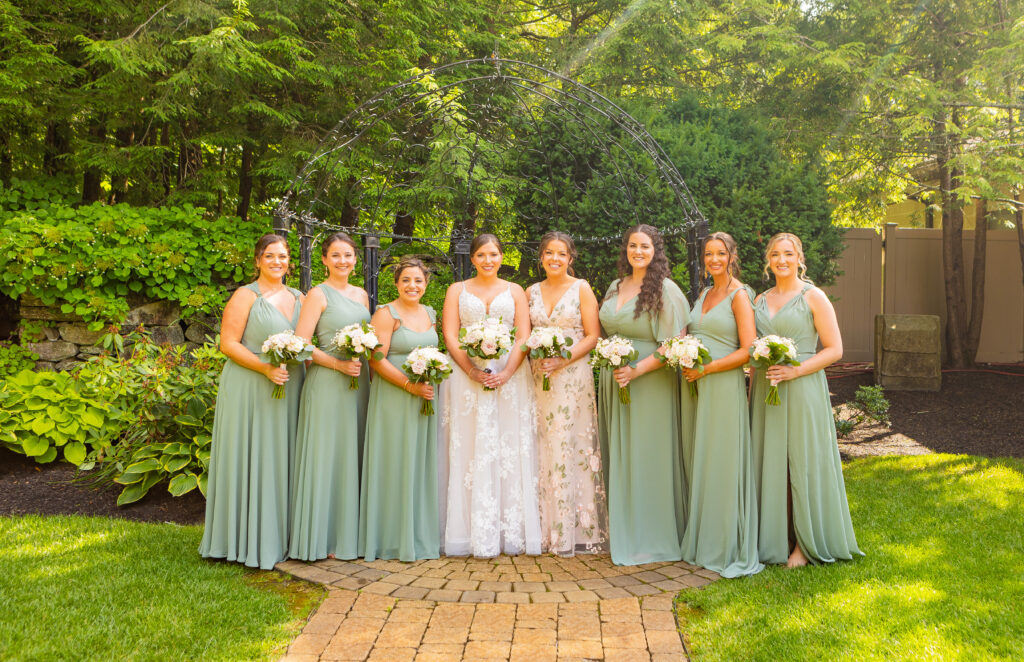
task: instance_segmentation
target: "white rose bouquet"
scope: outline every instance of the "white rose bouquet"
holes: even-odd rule
[[[436,347],[415,347],[408,355],[406,361],[402,364],[402,369],[413,383],[425,382],[434,385],[438,385],[451,374],[452,368],[448,357]],[[433,415],[435,411],[431,400],[424,399],[420,411],[422,415]]]
[[[629,339],[615,335],[608,338],[599,340],[596,346],[591,352],[590,364],[597,368],[606,367],[614,369],[628,365],[629,362],[638,358],[639,354]],[[630,404],[629,384],[619,388],[619,398],[621,404]]]
[[[792,339],[775,335],[768,335],[756,339],[750,350],[751,364],[758,368],[765,369],[777,365],[788,365],[799,366],[800,362],[796,358],[796,348],[795,343]],[[770,379],[770,387],[764,403],[771,405],[779,405],[781,401],[779,395],[777,381]]]
[[[460,329],[459,335],[460,347],[471,357],[486,361],[495,360],[508,353],[513,348],[516,328],[510,327],[502,322],[500,318],[488,317],[480,321]],[[493,391],[491,387],[484,387],[484,390]],[[487,368],[483,371],[490,373],[491,369]]]
[[[693,369],[703,372],[703,366],[711,361],[709,350],[702,344],[699,338],[693,335],[687,335],[681,338],[675,336],[669,340],[664,355],[657,353],[657,358],[671,367]],[[698,388],[695,382],[688,382],[690,390],[692,396],[696,397]]]
[[[304,361],[312,358],[313,346],[289,330],[269,336],[262,345],[260,359],[276,366]],[[272,395],[273,399],[283,399],[285,395],[285,385],[276,383]]]
[[[545,327],[534,327],[528,339],[520,349],[532,359],[557,358],[570,358],[572,354],[568,347],[572,345],[573,340],[566,337],[560,328],[551,326]],[[546,373],[543,377],[542,390],[550,391],[550,382],[549,377]]]
[[[348,325],[337,331],[330,344],[329,349],[338,352],[343,360],[363,359],[368,360],[372,358],[379,360],[384,358],[383,354],[375,351],[381,344],[372,327],[366,321]],[[358,377],[350,377],[350,390],[358,390]]]

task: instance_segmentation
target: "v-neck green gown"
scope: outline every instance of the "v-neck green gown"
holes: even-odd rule
[[[244,367],[229,359],[225,364],[220,379],[212,435],[204,533],[199,549],[200,556],[240,562],[248,566],[269,569],[287,557],[289,526],[289,470],[292,464],[296,425],[304,372],[303,364],[290,365],[284,399],[273,399],[274,384],[262,374]],[[244,286],[256,293],[241,340],[246,348],[259,356],[263,343],[270,335],[294,329],[300,313],[299,291],[288,288],[296,298],[292,319],[288,319],[271,303],[263,298],[256,283]]]
[[[680,402],[678,373],[670,368],[660,367],[630,382],[631,404],[624,405],[619,402],[618,387],[610,369],[601,369],[598,395],[601,448],[606,470],[610,549],[613,562],[619,565],[634,565],[652,562],[681,560],[680,545],[685,526],[685,493],[680,447]],[[630,339],[639,353],[639,360],[648,356],[669,338],[677,335],[688,323],[688,306],[685,296],[675,283],[667,279],[663,283],[662,310],[653,316],[646,312],[634,318],[636,296],[618,310],[617,281],[608,288],[612,293],[600,307],[600,321],[606,336],[619,335]]]
[[[682,545],[682,559],[720,573],[724,578],[755,574],[764,568],[758,561],[757,546],[758,517],[744,373],[741,366],[732,370],[707,375],[697,381],[698,393],[693,422],[691,476],[687,527]],[[739,288],[735,290],[704,315],[701,310],[709,288],[703,292],[693,307],[689,332],[700,338],[714,360],[724,357],[739,348],[739,336],[732,305]]]
[[[826,377],[823,370],[779,383],[780,406],[766,405],[764,401],[769,385],[763,369],[755,377],[750,404],[755,476],[759,497],[760,515],[759,556],[762,563],[786,563],[790,551],[787,506],[787,473],[791,484],[793,527],[796,539],[807,558],[813,562],[830,562],[863,554],[858,548],[849,511]],[[804,296],[811,285],[807,284],[800,293],[788,301],[772,317],[763,296],[754,306],[758,336],[774,334],[794,339],[800,361],[806,360],[816,353],[818,338],[811,310]]]
[[[426,416],[420,413],[423,399],[396,386],[378,375],[373,381],[367,418],[366,445],[363,464],[359,545],[360,555],[371,561],[378,558],[406,561],[438,558],[440,553],[440,529],[437,479],[437,415]],[[392,335],[386,360],[400,370],[409,353],[416,347],[438,345],[438,334],[433,326],[423,332],[414,332],[403,323]],[[426,306],[431,322],[436,323],[435,311]],[[398,313],[388,304],[392,317],[400,321]],[[441,410],[435,398],[435,411]]]
[[[298,420],[292,510],[292,529],[289,554],[291,558],[310,561],[326,558],[330,553],[341,559],[354,559],[358,556],[359,512],[359,482],[366,410],[371,380],[370,371],[364,362],[357,390],[350,390],[350,375],[313,363],[305,380]],[[325,282],[318,286],[324,294],[327,304],[315,328],[320,349],[327,348],[340,327],[370,320],[369,310],[361,303],[347,297]]]

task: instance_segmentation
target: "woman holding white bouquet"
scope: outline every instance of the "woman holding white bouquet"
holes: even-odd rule
[[[714,232],[705,238],[702,250],[705,273],[713,278],[713,286],[705,289],[693,306],[689,331],[707,348],[711,362],[682,370],[686,381],[697,384],[697,396],[691,434],[684,437],[686,460],[691,478],[686,532],[682,544],[682,559],[730,577],[754,574],[763,569],[757,554],[757,507],[743,366],[748,360],[747,349],[754,340],[755,330],[750,289],[739,281],[740,271],[735,240],[725,232]]]
[[[431,362],[447,363],[446,357],[437,351],[438,339],[434,309],[420,303],[429,279],[426,266],[418,259],[404,256],[396,266],[394,276],[399,298],[376,309],[371,321],[381,344],[379,351],[383,356],[370,361],[375,373],[368,406],[360,504],[359,553],[368,560],[380,558],[407,561],[438,558],[440,551],[437,478],[437,423],[435,415],[424,415],[425,405],[434,399],[436,387],[423,378]]]
[[[806,268],[801,239],[787,232],[774,235],[767,244],[765,274],[770,270],[775,279],[775,285],[755,299],[754,310],[758,335],[778,335],[794,340],[798,365],[777,365],[754,372],[750,408],[755,474],[759,497],[760,516],[759,555],[762,562],[798,567],[811,562],[829,562],[862,554],[857,545],[848,506],[826,378],[823,369],[842,357],[842,343],[836,316],[828,297],[805,278]],[[778,404],[765,403],[772,384],[778,387]],[[823,348],[817,350],[819,337]]]
[[[685,489],[680,450],[679,380],[675,371],[664,367],[656,352],[664,342],[684,331],[688,322],[688,304],[680,288],[669,278],[670,270],[661,235],[652,225],[637,225],[624,234],[619,261],[620,278],[610,285],[598,315],[605,334],[622,337],[623,341],[601,344],[611,350],[599,374],[599,423],[607,489],[610,549],[613,562],[621,565],[680,560],[680,544],[685,528]],[[627,361],[623,367],[613,368],[620,361]],[[637,354],[622,354],[630,349]]]
[[[355,559],[358,554],[359,518],[359,478],[370,377],[362,361],[339,349],[335,341],[339,331],[354,324],[361,328],[368,323],[370,316],[366,291],[348,281],[357,263],[357,246],[348,235],[340,232],[328,236],[321,245],[322,261],[327,271],[326,281],[309,290],[296,333],[305,338],[318,337],[319,348],[315,349],[303,392],[297,430],[296,458],[293,476],[292,528],[289,554],[291,558],[310,561],[326,558]],[[367,344],[376,345],[375,338],[366,338]]]
[[[201,556],[240,562],[248,566],[269,569],[288,555],[289,477],[304,368],[301,362],[276,365],[260,357],[262,346],[273,336],[293,331],[304,299],[299,291],[282,284],[289,267],[290,251],[284,238],[270,233],[258,239],[254,254],[258,280],[235,291],[225,307],[221,329],[221,350],[228,358],[221,373],[212,434],[204,533],[199,549]],[[277,386],[284,386],[283,398],[274,397]],[[287,346],[287,335],[280,338]]]
[[[543,550],[563,556],[603,550],[607,543],[607,511],[597,421],[595,393],[592,372],[586,360],[600,335],[597,300],[587,281],[574,277],[571,265],[577,255],[570,235],[555,231],[542,236],[539,248],[541,265],[546,275],[546,279],[527,288],[532,330],[526,345],[531,351],[538,416],[539,498]]]
[[[491,557],[501,554],[541,553],[539,510],[537,500],[536,413],[531,376],[523,365],[524,353],[520,348],[530,335],[528,306],[523,288],[497,277],[504,256],[500,240],[492,234],[481,234],[472,241],[469,253],[477,275],[448,287],[441,321],[446,345],[455,365],[450,379],[444,383],[441,418],[443,441],[447,451],[447,470],[442,469],[443,493],[447,495],[442,508],[442,547],[445,555]]]

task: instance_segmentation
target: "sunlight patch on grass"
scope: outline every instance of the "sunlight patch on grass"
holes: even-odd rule
[[[719,581],[703,589],[683,591],[679,598],[679,616],[694,660],[918,660],[922,659],[1019,660],[1024,650],[1024,554],[1024,462],[946,455],[868,458],[853,461],[845,470],[849,498],[859,544],[866,558],[792,571],[774,566],[751,578]]]
[[[81,660],[222,660],[277,659],[300,629],[309,613],[323,598],[323,589],[269,572],[251,571],[237,564],[204,561],[197,554],[202,527],[143,524],[114,519],[69,516],[53,517],[0,517],[0,556],[4,570],[0,574],[0,613],[4,614],[5,627],[0,629],[0,660],[68,659]]]

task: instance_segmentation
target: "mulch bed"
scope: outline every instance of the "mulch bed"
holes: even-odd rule
[[[897,391],[886,392],[891,405],[892,428],[864,426],[839,443],[844,458],[887,453],[915,454],[931,452],[960,453],[992,457],[1024,457],[1024,365],[988,367],[993,371],[1013,374],[1009,375],[981,371],[944,373],[942,390],[938,393]],[[147,522],[203,523],[206,502],[197,490],[178,498],[171,497],[164,485],[157,485],[140,501],[125,507],[115,506],[120,485],[95,488],[74,481],[75,469],[62,461],[40,466],[32,460],[0,448],[0,515],[36,513],[41,514],[74,514],[116,517]],[[873,384],[871,373],[839,370],[831,371],[830,385],[834,405],[852,400],[858,386]]]

